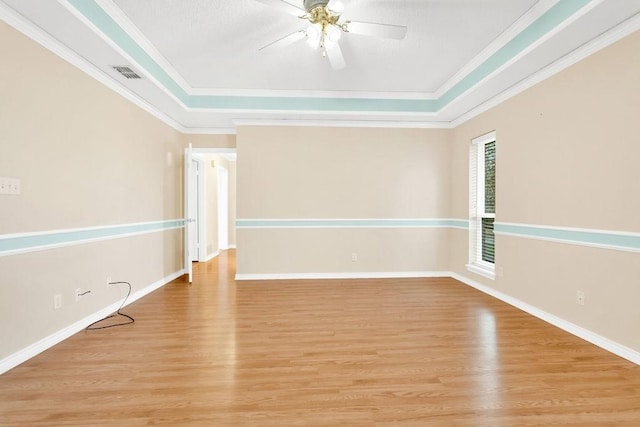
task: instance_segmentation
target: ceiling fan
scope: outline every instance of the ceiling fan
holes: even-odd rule
[[[407,30],[406,26],[377,23],[350,21],[341,19],[344,6],[340,0],[302,0],[302,8],[295,5],[285,0],[255,0],[276,9],[295,16],[310,23],[305,29],[297,31],[279,39],[261,48],[261,50],[287,46],[305,38],[312,48],[320,50],[323,57],[327,57],[333,69],[343,69],[346,65],[340,46],[338,42],[344,32],[400,40],[405,37]]]

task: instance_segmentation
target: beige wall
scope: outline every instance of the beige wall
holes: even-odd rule
[[[0,69],[0,176],[21,178],[22,192],[21,196],[0,196],[0,234],[28,232],[153,221],[181,218],[183,149],[184,137],[93,79],[5,24],[0,22],[0,48],[5,66]],[[22,254],[0,257],[0,359],[5,357],[117,301],[123,294],[120,289],[106,289],[106,278],[131,281],[135,292],[182,269],[181,229]],[[75,287],[92,292],[76,304],[74,295]],[[63,306],[57,310],[53,309],[53,294],[62,294]]]
[[[453,217],[466,218],[468,210],[468,148],[470,139],[492,130],[497,133],[497,198],[496,221],[506,222],[636,232],[640,231],[640,173],[638,169],[640,124],[637,116],[640,111],[640,33],[636,33],[453,130],[452,182],[451,201]],[[451,269],[518,299],[634,349],[640,352],[640,311],[636,308],[640,297],[640,255],[633,253],[503,236],[496,236],[496,266],[504,270],[504,275],[491,281],[467,272],[464,266],[467,261],[467,233],[455,230],[451,232]],[[586,306],[576,305],[576,290],[586,292]]]
[[[190,134],[185,136],[186,141],[192,143],[192,147],[196,149],[201,148],[236,148],[236,136],[231,134],[227,135],[209,134]]]
[[[292,219],[447,218],[449,213],[450,146],[445,130],[425,130],[247,127],[238,130],[238,187],[237,214],[239,219]],[[446,269],[447,254],[446,229],[320,229],[238,229],[238,274],[253,274],[302,272],[311,273],[429,271]],[[353,252],[360,254],[357,262],[350,261]]]

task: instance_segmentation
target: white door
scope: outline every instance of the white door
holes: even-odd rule
[[[220,250],[227,250],[229,245],[228,240],[228,202],[229,198],[228,193],[228,170],[222,167],[217,168],[218,193],[218,245]]]
[[[192,145],[190,142],[188,146],[185,150],[184,175],[184,207],[185,229],[183,234],[184,238],[183,246],[184,254],[184,268],[188,276],[188,282],[192,284],[192,265],[190,253],[190,232],[193,225],[189,216],[189,204],[190,200],[189,193],[191,177],[190,171],[192,163]]]
[[[190,245],[189,250],[191,262],[195,261],[199,261],[200,257],[199,248],[200,250],[199,227],[199,176],[199,162],[192,158],[189,174],[189,193],[188,218],[195,220],[195,221],[190,222],[189,233],[189,237]]]

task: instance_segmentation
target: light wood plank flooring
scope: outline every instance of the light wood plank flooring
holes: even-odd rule
[[[179,279],[122,310],[136,318],[135,325],[78,334],[0,377],[0,424],[15,426],[181,425],[208,426],[512,426],[529,425],[640,426],[640,368],[505,304],[451,279],[424,279],[234,282],[234,252],[230,251],[208,263],[195,265],[195,282],[190,286]]]

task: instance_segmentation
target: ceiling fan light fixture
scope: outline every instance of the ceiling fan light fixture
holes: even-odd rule
[[[312,24],[305,30],[305,34],[307,38],[307,42],[311,48],[317,49],[321,43],[323,37],[322,30],[320,26],[316,24]]]
[[[342,30],[338,27],[334,25],[328,25],[325,30],[327,38],[328,41],[332,42],[336,42],[340,39],[342,34]]]

